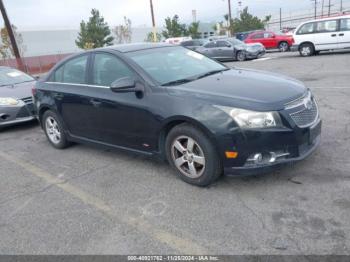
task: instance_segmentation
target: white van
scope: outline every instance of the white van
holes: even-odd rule
[[[341,49],[350,48],[350,15],[343,15],[345,16],[330,17],[306,22],[297,27],[293,36],[295,43],[291,49],[294,51],[299,51],[301,56],[311,56],[320,52],[321,51]]]

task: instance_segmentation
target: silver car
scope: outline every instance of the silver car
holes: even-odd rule
[[[31,91],[36,81],[33,77],[26,74],[18,70],[12,68],[6,67],[0,67],[0,129],[5,126],[7,126],[33,120],[36,119],[35,114],[35,110],[33,104],[32,95]]]

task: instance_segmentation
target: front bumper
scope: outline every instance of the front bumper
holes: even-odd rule
[[[293,129],[269,130],[251,130],[242,132],[242,134],[237,134],[231,137],[231,147],[224,150],[236,150],[240,156],[236,159],[225,159],[223,162],[225,175],[233,176],[240,175],[250,175],[263,174],[272,171],[281,166],[303,160],[312,154],[316,149],[320,143],[321,137],[321,130],[322,122],[320,119],[311,127],[301,129],[297,128]],[[262,161],[258,163],[250,160],[252,155],[256,154],[260,153],[264,156]],[[283,157],[278,157],[271,162],[271,155],[277,155],[279,154]]]
[[[266,54],[266,50],[264,49],[262,50],[260,50],[253,52],[246,51],[246,58],[249,59],[254,59],[259,58],[265,55]]]
[[[20,101],[20,103],[16,106],[0,106],[0,127],[10,126],[13,125],[29,121],[36,119],[35,110],[32,102],[25,101]]]

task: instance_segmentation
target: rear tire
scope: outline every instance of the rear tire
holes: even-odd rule
[[[280,42],[278,46],[279,51],[281,52],[285,52],[289,51],[289,47],[290,48],[287,42]]]
[[[48,110],[43,115],[42,119],[42,123],[43,129],[49,141],[52,146],[58,149],[63,149],[69,146],[70,144],[67,139],[67,137],[64,130],[62,122],[56,113],[52,111]]]
[[[299,51],[300,55],[303,57],[313,56],[315,53],[315,49],[313,45],[314,44],[309,43],[305,43],[300,46]]]
[[[169,133],[165,142],[167,160],[173,168],[177,171],[177,175],[184,181],[190,184],[198,186],[208,186],[218,179],[218,178],[222,173],[222,165],[216,150],[209,138],[200,130],[188,124],[182,124],[174,127]]]

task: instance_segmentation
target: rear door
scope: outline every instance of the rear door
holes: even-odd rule
[[[46,84],[48,84],[51,95],[54,99],[56,109],[62,117],[65,124],[70,133],[77,136],[83,136],[91,138],[95,136],[94,130],[89,117],[88,118],[88,113],[92,108],[89,95],[87,92],[88,88],[88,74],[87,74],[90,58],[90,54],[85,54],[73,58],[67,61],[54,71],[49,80]]]
[[[347,19],[341,19],[340,22],[340,28],[338,36],[338,42],[339,48],[350,48],[350,18],[345,18]]]
[[[330,20],[320,21],[316,22],[315,28],[314,43],[316,50],[329,50],[336,49],[339,47],[338,42],[339,35],[338,28],[338,21],[340,20],[335,19],[334,20]]]

